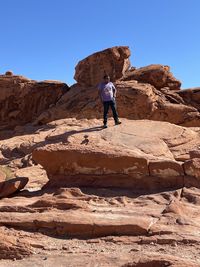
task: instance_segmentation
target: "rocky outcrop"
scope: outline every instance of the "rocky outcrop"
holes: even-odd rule
[[[103,62],[105,71],[111,75],[112,81],[114,81],[118,91],[117,98],[117,104],[120,117],[131,119],[147,119],[159,121],[167,121],[175,124],[189,127],[200,126],[200,117],[198,99],[198,88],[185,90],[180,90],[181,83],[172,75],[168,66],[160,65],[152,65],[137,69],[132,67],[129,71],[129,63],[130,50],[126,47],[114,47],[94,54],[79,63],[76,68],[76,75],[78,83],[69,88],[66,84],[55,82],[42,82],[38,83],[20,76],[15,76],[12,72],[8,72],[9,74],[0,76],[0,83],[1,95],[0,99],[1,117],[0,129],[10,128],[33,121],[36,125],[44,124],[58,119],[74,117],[79,119],[82,118],[102,118],[102,104],[99,98],[96,85],[101,80],[104,70],[100,71],[99,62]]]
[[[198,158],[194,158],[190,160],[187,160],[184,164],[185,171],[187,175],[193,176],[200,179],[200,159]]]
[[[123,80],[136,80],[143,83],[148,83],[152,85],[157,89],[161,89],[162,88],[167,87],[171,90],[180,90],[181,85],[180,81],[176,79],[170,71],[170,67],[168,66],[157,64],[154,64],[147,66],[136,69],[137,68],[133,68],[125,73]]]
[[[161,121],[165,121],[184,126],[200,126],[200,113],[195,107],[187,105],[181,97],[175,92],[166,88],[162,88],[162,90],[157,90],[153,85],[142,83],[132,80],[130,81],[117,81],[115,85],[118,91],[117,96],[117,108],[120,117],[131,119],[147,119]],[[97,89],[93,87],[86,87],[75,84],[57,103],[55,106],[45,111],[35,120],[35,124],[43,124],[57,119],[73,117],[80,119],[81,118],[85,118],[89,119],[94,118],[102,118],[103,110],[102,104],[98,95]]]
[[[111,76],[111,80],[114,82],[117,89],[117,106],[120,117],[131,119],[147,119],[159,121],[165,121],[180,125],[189,127],[200,126],[200,117],[198,99],[198,88],[194,90],[180,90],[181,82],[174,77],[170,70],[169,66],[155,64],[136,69],[133,66],[130,70],[128,67],[130,63],[128,58],[130,54],[128,47],[115,47],[101,51],[90,56],[83,60],[77,65],[76,70],[75,77],[78,83],[71,86],[70,90],[52,107],[46,110],[37,117],[34,124],[44,124],[57,119],[74,117],[79,119],[82,118],[102,118],[102,104],[99,98],[96,85],[102,80],[102,76],[107,73]]]
[[[45,263],[51,262],[60,267],[64,257],[65,263],[69,261],[71,266],[87,266],[88,262],[92,264],[91,255],[93,255],[96,263],[103,263],[107,254],[105,266],[167,266],[198,266],[200,258],[198,252],[200,247],[199,222],[199,205],[200,193],[198,189],[186,189],[153,194],[135,195],[132,190],[121,191],[116,189],[107,190],[98,188],[94,191],[89,188],[83,190],[72,188],[64,188],[57,190],[49,191],[42,194],[25,194],[9,199],[2,199],[0,203],[0,222],[3,235],[0,244],[0,259],[14,258],[19,259],[32,255],[40,256],[23,260],[23,264],[32,261],[40,266],[45,258]],[[123,251],[123,258],[119,257]],[[74,258],[68,258],[72,254]],[[77,261],[81,257],[81,263]],[[176,256],[173,255],[176,250]]]
[[[181,90],[179,91],[178,94],[183,99],[187,105],[190,105],[197,109],[199,112],[200,110],[200,88],[198,87],[196,88],[187,89]]]
[[[68,89],[67,85],[63,83],[54,81],[49,81],[37,82],[26,78],[21,76],[11,75],[5,74],[7,75],[0,75],[0,129],[8,129],[13,128],[18,125],[22,125],[32,121],[45,110],[56,103],[60,98]]]
[[[62,133],[54,131],[53,135],[49,136],[46,140],[47,144],[34,150],[33,153],[33,159],[44,167],[50,180],[49,185],[57,186],[75,186],[114,187],[132,188],[140,190],[160,190],[164,188],[184,187],[184,177],[185,173],[181,162],[189,158],[189,151],[195,148],[199,143],[199,133],[186,128],[163,122],[145,121],[130,121],[124,120],[121,126],[116,127],[112,126],[105,130],[95,124],[77,128],[73,131]]]
[[[109,48],[99,52],[95,53],[80,61],[75,68],[75,74],[74,78],[79,84],[87,86],[95,86],[102,81],[104,75],[107,74],[110,76],[112,81],[115,81],[123,76],[130,66],[129,58],[131,53],[127,46],[118,46]]]
[[[43,261],[61,266],[63,261],[70,261],[72,266],[78,266],[77,260],[81,257],[68,258],[72,255],[84,255],[79,266],[105,262],[105,266],[122,266],[126,264],[133,266],[152,264],[171,264],[171,266],[197,266],[200,259],[198,252],[200,248],[199,221],[199,205],[200,201],[199,178],[192,173],[187,173],[186,163],[191,161],[191,150],[194,156],[198,155],[199,139],[199,128],[187,128],[164,122],[159,122],[147,120],[130,120],[122,119],[122,125],[116,126],[109,120],[107,129],[102,129],[100,120],[95,119],[91,120],[83,119],[78,121],[74,118],[56,121],[44,126],[22,126],[15,129],[15,136],[7,140],[0,140],[0,149],[5,162],[13,167],[23,158],[33,153],[33,160],[42,164],[47,171],[49,182],[41,189],[41,183],[44,175],[41,166],[21,167],[16,172],[16,176],[21,177],[25,176],[32,177],[32,184],[26,184],[26,190],[17,193],[11,198],[2,198],[0,202],[0,224],[9,239],[10,244],[2,236],[0,259],[8,259],[10,254],[15,259],[30,257],[22,261],[28,266],[33,260],[39,267]],[[88,255],[95,255],[93,262]],[[138,254],[137,262],[132,260]],[[118,257],[123,251],[123,259]],[[105,252],[110,258],[105,258]],[[8,254],[6,248],[12,252]]]
[[[129,49],[118,47],[101,53],[80,64],[78,82],[69,89],[65,84],[50,82],[38,83],[15,75],[10,71],[0,78],[7,86],[8,90],[3,89],[0,98],[2,109],[3,127],[8,130],[0,132],[0,158],[1,170],[7,170],[6,174],[0,171],[0,266],[34,266],[96,266],[151,266],[198,267],[200,262],[200,236],[199,232],[200,222],[199,212],[200,194],[200,121],[198,101],[198,93],[192,92],[179,93],[180,84],[170,73],[168,67],[159,65],[138,69],[128,70],[129,62]],[[103,53],[106,58],[105,63],[106,72],[113,69],[112,77],[118,90],[117,102],[122,124],[117,126],[109,118],[107,130],[102,128],[102,105],[99,100],[95,84],[100,77],[94,65],[90,68],[87,64],[94,63],[103,58]],[[22,101],[23,110],[30,106],[23,119],[16,111]],[[34,124],[18,125],[32,120],[34,116]],[[55,88],[55,99],[49,96]],[[88,69],[94,76],[96,80],[92,80]],[[10,118],[5,117],[11,112]],[[48,108],[49,104],[54,106]]]
[[[5,140],[0,141],[0,150],[5,162],[12,168],[21,168],[21,171],[17,171],[17,177],[25,176],[29,178],[29,183],[37,180],[37,175],[41,180],[40,185],[45,184],[47,180],[42,172],[39,168],[36,176],[31,172],[36,172],[35,167],[25,162],[38,162],[45,168],[51,181],[56,187],[70,185],[79,186],[88,185],[103,186],[133,187],[139,190],[145,187],[150,190],[170,187],[183,186],[185,173],[183,169],[182,163],[191,158],[191,151],[197,151],[200,144],[199,133],[199,128],[192,129],[179,126],[165,122],[159,122],[147,120],[122,120],[122,125],[118,127],[114,126],[110,119],[108,129],[103,130],[101,126],[101,121],[97,120],[86,120],[66,119],[51,123],[40,129],[36,126],[19,127],[15,134],[20,135],[9,139],[9,143]]]

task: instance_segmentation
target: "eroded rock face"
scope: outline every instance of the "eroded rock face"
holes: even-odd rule
[[[186,128],[163,122],[147,121],[131,121],[123,120],[122,125],[118,126],[112,126],[112,120],[107,130],[104,130],[95,124],[90,124],[86,127],[87,121],[84,128],[79,127],[67,132],[65,127],[61,132],[54,131],[53,134],[46,139],[47,144],[33,151],[33,159],[44,167],[50,180],[50,184],[62,186],[87,186],[122,187],[126,188],[130,187],[140,190],[145,189],[152,190],[164,188],[171,188],[182,187],[184,183],[184,170],[181,162],[189,158],[189,151],[196,147],[199,142],[199,133]]]
[[[18,125],[22,125],[29,122],[33,121],[37,116],[52,105],[55,104],[62,95],[68,88],[66,84],[59,82],[49,81],[37,82],[26,78],[21,76],[11,75],[0,75],[0,125],[0,129],[12,128]]]
[[[16,236],[10,235],[9,230],[8,230],[4,227],[1,226],[0,229],[0,260],[5,259],[16,260],[23,259],[23,258],[31,255],[32,253],[30,244],[27,243],[20,240],[20,243],[18,237]]]
[[[199,111],[200,111],[200,89],[198,86],[197,88],[185,89],[178,92],[178,93],[182,98],[183,100],[184,98],[185,103],[194,107]]]
[[[5,181],[6,179],[6,174],[2,171],[0,171],[0,183]]]
[[[0,149],[0,164],[15,170],[16,179],[6,180],[5,174],[0,172],[0,253],[1,266],[43,266],[63,266],[67,264],[73,267],[84,266],[113,266],[120,267],[131,266],[140,267],[144,266],[159,267],[169,266],[180,267],[196,267],[200,265],[200,235],[199,231],[200,179],[200,127],[188,128],[161,121],[170,121],[179,125],[192,126],[199,126],[198,95],[191,105],[186,97],[177,93],[179,85],[169,74],[169,70],[166,66],[160,73],[160,67],[156,67],[156,71],[151,67],[152,73],[141,71],[143,82],[134,80],[117,80],[118,96],[117,100],[120,116],[132,120],[122,119],[122,125],[115,126],[111,118],[108,122],[108,129],[102,129],[102,120],[98,120],[102,115],[102,105],[99,101],[95,86],[88,87],[84,84],[86,76],[80,72],[80,83],[85,85],[76,84],[51,108],[45,108],[34,124],[18,126],[13,130],[1,132]],[[35,115],[42,110],[44,104],[37,93],[38,83],[8,74],[6,79],[12,79],[13,91],[2,90],[2,102],[2,108],[11,112],[9,104],[17,103],[13,95],[16,88],[21,88],[19,99],[28,99],[26,93],[32,98],[37,100],[38,108],[33,100],[34,108],[29,104]],[[121,74],[129,66],[128,53],[118,66]],[[23,261],[13,263],[7,259],[23,259]],[[16,121],[21,118],[16,111]],[[26,114],[23,123],[31,115]],[[117,53],[113,52],[112,57],[117,58]],[[108,71],[112,61],[108,60]],[[54,85],[58,90],[62,84]],[[69,119],[53,121],[64,117]],[[17,190],[19,194],[10,195]],[[52,121],[44,126],[40,124]],[[6,101],[9,92],[11,97]],[[8,106],[3,106],[5,101]],[[9,120],[13,123],[10,115]]]
[[[193,158],[193,159],[186,161],[184,164],[185,171],[188,175],[193,176],[200,179],[200,158]]]
[[[95,86],[102,81],[103,76],[106,74],[110,75],[112,81],[115,81],[123,76],[130,66],[129,58],[131,53],[127,46],[117,46],[115,47],[109,48],[99,52],[95,53],[80,61],[77,65],[75,69],[75,74],[74,78],[79,84],[87,86]]]
[[[0,140],[0,150],[9,166],[13,166],[15,161],[33,153],[34,159],[42,163],[48,173],[49,183],[41,189],[41,184],[44,174],[40,165],[22,168],[16,171],[16,175],[20,177],[24,175],[32,176],[31,186],[28,182],[25,190],[9,198],[1,198],[0,203],[0,234],[2,228],[7,237],[2,236],[0,244],[0,255],[1,263],[11,266],[10,257],[18,259],[25,258],[22,263],[27,266],[34,262],[36,266],[41,266],[44,262],[48,266],[63,266],[69,261],[72,267],[92,265],[96,264],[108,266],[166,266],[198,266],[200,261],[199,211],[200,196],[199,186],[199,178],[186,173],[185,162],[190,161],[191,151],[198,151],[199,144],[199,128],[187,128],[164,122],[146,120],[130,121],[123,118],[121,126],[114,126],[112,120],[108,121],[108,129],[102,129],[100,120],[78,120],[74,118],[56,121],[44,126],[22,126],[15,129],[15,135],[8,140]]]
[[[200,118],[198,96],[199,89],[180,91],[181,82],[175,78],[171,72],[169,66],[154,64],[137,69],[133,67],[129,69],[130,61],[129,63],[130,50],[126,47],[113,47],[94,54],[79,62],[76,68],[75,78],[78,83],[71,86],[69,91],[57,102],[55,106],[46,110],[37,117],[34,124],[43,124],[58,119],[74,117],[77,118],[102,118],[103,108],[97,92],[97,85],[102,79],[105,73],[109,74],[117,89],[117,104],[119,116],[124,118],[133,119],[147,119],[161,121],[167,121],[175,124],[189,127],[200,126]]]
[[[198,252],[200,247],[199,222],[199,207],[200,193],[198,189],[185,189],[173,191],[168,191],[152,194],[135,195],[133,190],[122,190],[114,188],[109,190],[99,188],[94,190],[87,188],[82,190],[75,188],[62,188],[62,189],[31,194],[27,192],[22,195],[9,199],[3,199],[0,203],[0,218],[1,230],[0,255],[1,263],[7,263],[1,260],[14,258],[19,259],[32,255],[36,255],[24,260],[22,264],[33,262],[38,266],[45,262],[46,266],[61,266],[69,262],[71,267],[96,264],[108,266],[168,266],[199,266],[200,257]],[[9,262],[9,266],[17,266],[18,262],[13,263]]]
[[[160,89],[164,87],[168,87],[171,90],[180,90],[181,85],[180,81],[176,79],[170,71],[170,67],[168,66],[161,65],[157,64],[154,64],[147,66],[136,69],[130,70],[126,72],[124,78],[123,76],[123,80],[136,80],[143,83],[148,83],[152,85],[157,89]]]
[[[41,185],[46,183],[45,173],[38,169],[38,173],[33,165],[37,162],[41,163],[46,170],[51,180],[55,182],[55,186],[68,185],[84,186],[90,184],[97,186],[109,186],[132,187],[142,189],[144,186],[150,190],[156,188],[181,186],[185,183],[183,177],[185,174],[182,164],[185,160],[190,160],[192,150],[197,154],[200,143],[199,132],[199,128],[187,128],[164,122],[159,122],[147,120],[122,120],[122,125],[117,127],[113,125],[112,120],[109,120],[109,129],[102,130],[101,121],[95,119],[91,120],[84,119],[80,120],[72,119],[66,119],[53,122],[40,128],[37,126],[18,127],[18,131],[15,131],[16,136],[7,140],[0,141],[0,147],[1,153],[4,158],[4,164],[6,163],[13,168],[22,168],[21,171],[17,171],[17,177],[27,176],[33,184],[39,176],[41,180]],[[38,175],[30,174],[35,171]]]
[[[133,80],[128,81],[117,81],[115,85],[118,91],[117,96],[117,108],[120,117],[131,119],[147,119],[161,121],[165,121],[184,126],[200,126],[200,113],[195,107],[187,105],[181,97],[175,92],[166,88],[162,88],[162,90],[157,90],[153,85],[138,82]],[[73,117],[78,118],[102,118],[103,114],[103,107],[98,95],[97,88],[81,86],[79,84],[75,84],[57,103],[55,106],[45,111],[35,120],[35,124],[43,124],[57,119]],[[110,112],[108,116],[111,116]]]

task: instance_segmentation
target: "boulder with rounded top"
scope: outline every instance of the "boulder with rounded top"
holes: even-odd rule
[[[124,80],[136,80],[140,82],[148,83],[152,85],[157,89],[164,88],[162,87],[167,87],[171,89],[172,90],[180,90],[181,85],[180,81],[176,79],[170,71],[170,67],[168,66],[157,64],[154,64],[136,69],[132,69],[126,73],[123,79]]]
[[[99,52],[93,54],[80,61],[77,65],[75,69],[75,74],[74,79],[80,84],[88,86],[95,86],[100,83],[102,79],[105,74],[110,75],[111,81],[115,81],[123,76],[130,66],[129,58],[131,53],[128,46],[117,46],[115,47],[109,48]]]

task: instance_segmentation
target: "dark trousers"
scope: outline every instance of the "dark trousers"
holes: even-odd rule
[[[106,124],[107,124],[107,119],[108,115],[109,107],[111,107],[113,115],[113,117],[115,121],[115,123],[118,122],[119,118],[118,120],[118,114],[116,110],[116,104],[115,100],[111,100],[113,101],[109,101],[103,102],[104,110],[103,119],[103,123]]]

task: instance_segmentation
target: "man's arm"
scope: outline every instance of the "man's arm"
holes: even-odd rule
[[[113,85],[115,84],[112,84],[113,94],[114,98],[116,98],[117,90],[115,86]]]
[[[102,98],[100,84],[97,88],[98,90],[98,94],[101,101],[102,103],[103,101],[103,99]]]

